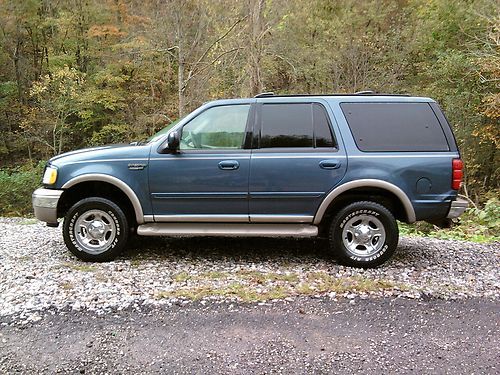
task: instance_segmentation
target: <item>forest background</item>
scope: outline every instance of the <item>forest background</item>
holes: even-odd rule
[[[0,0],[0,215],[23,215],[30,212],[30,193],[39,183],[44,162],[51,156],[77,148],[144,139],[204,102],[218,98],[247,97],[266,91],[278,93],[351,93],[362,90],[429,96],[440,102],[453,128],[466,166],[465,179],[462,192],[470,201],[475,211],[475,222],[482,215],[486,226],[498,231],[500,212],[498,201],[500,182],[500,3],[494,0],[100,0]]]

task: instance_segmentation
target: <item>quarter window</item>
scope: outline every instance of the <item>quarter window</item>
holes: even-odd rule
[[[442,128],[434,112],[428,103],[368,103],[359,102],[355,103],[341,103],[340,105],[350,128],[357,146],[362,151],[449,151],[449,146]]]
[[[221,106],[209,108],[193,119],[183,127],[180,145],[180,150],[203,149],[242,149],[250,105],[231,105],[229,106]]]

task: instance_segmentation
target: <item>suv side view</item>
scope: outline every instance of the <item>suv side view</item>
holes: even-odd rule
[[[424,220],[442,225],[466,211],[467,202],[456,197],[462,178],[462,163],[450,126],[436,102],[428,98],[393,95],[358,94],[346,95],[302,95],[280,96],[270,93],[247,99],[218,100],[205,104],[178,122],[170,125],[146,142],[78,150],[57,156],[48,161],[43,178],[43,187],[33,192],[33,204],[36,217],[51,226],[58,226],[58,218],[63,218],[63,236],[68,249],[84,261],[104,261],[114,259],[124,248],[130,233],[145,236],[209,236],[328,237],[333,251],[342,264],[359,267],[376,267],[391,257],[398,244],[398,220],[409,223]]]

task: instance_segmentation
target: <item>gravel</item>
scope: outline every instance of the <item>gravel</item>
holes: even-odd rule
[[[491,319],[498,313],[498,302],[483,298],[471,298],[455,300],[430,299],[426,301],[402,298],[373,298],[357,301],[353,305],[347,298],[332,302],[327,296],[317,298],[301,297],[292,302],[280,301],[268,306],[231,302],[203,305],[199,302],[167,308],[146,308],[142,311],[129,310],[114,314],[99,315],[83,311],[49,315],[38,323],[21,326],[0,326],[0,373],[45,374],[65,373],[114,374],[296,374],[498,374],[500,338],[497,319]]]
[[[200,300],[200,304],[245,301],[265,305],[277,300],[292,302],[303,295],[334,300],[354,301],[361,299],[389,296],[424,300],[429,298],[458,299],[477,297],[498,300],[500,293],[499,243],[484,244],[403,236],[394,258],[383,266],[372,270],[355,269],[338,265],[331,256],[326,242],[321,240],[195,238],[191,239],[134,238],[126,252],[115,261],[106,263],[83,263],[66,251],[60,228],[50,228],[33,219],[0,218],[0,324],[22,325],[39,321],[47,315],[72,311],[87,311],[98,315],[124,310],[139,310],[159,306],[188,305],[193,300]]]

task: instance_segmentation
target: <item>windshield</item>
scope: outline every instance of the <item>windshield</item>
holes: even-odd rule
[[[171,123],[167,126],[156,133],[147,140],[147,143],[155,142],[156,141],[164,135],[169,132],[171,128],[177,124],[182,118],[179,118]]]

